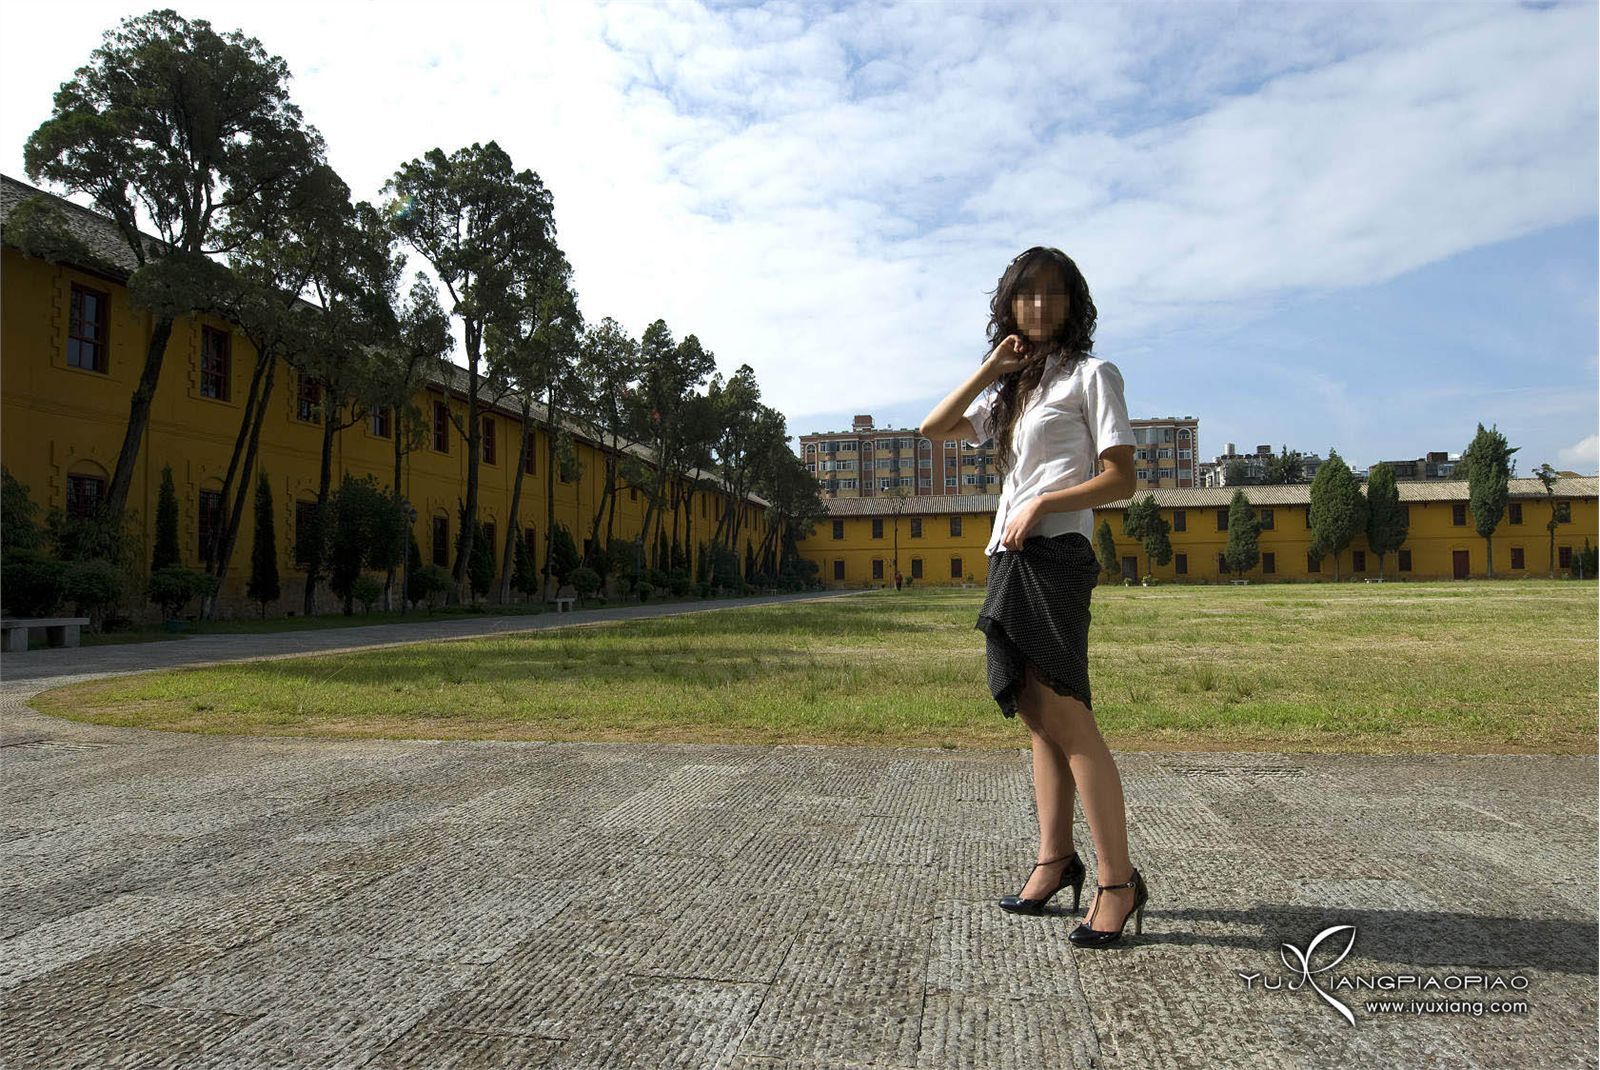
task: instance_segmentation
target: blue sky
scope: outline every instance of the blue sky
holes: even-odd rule
[[[1464,447],[1480,421],[1507,434],[1523,476],[1542,463],[1595,474],[1600,414],[1597,301],[1597,6],[1591,3],[995,4],[472,4],[217,4],[179,6],[180,13],[251,33],[290,65],[295,99],[328,139],[331,160],[361,197],[371,197],[402,160],[492,137],[548,184],[587,318],[615,317],[637,336],[656,317],[703,340],[725,375],[747,362],[794,433],[840,429],[867,412],[882,426],[914,427],[983,355],[988,296],[1007,261],[1030,244],[1058,245],[1080,264],[1100,310],[1096,352],[1122,368],[1132,416],[1196,415],[1202,456],[1263,443],[1324,455],[1332,446],[1354,466]],[[0,16],[0,168],[20,178],[23,140],[49,112],[51,92],[133,5],[80,2],[72,20],[10,4]]]

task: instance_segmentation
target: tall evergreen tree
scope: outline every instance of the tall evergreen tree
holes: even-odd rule
[[[1164,566],[1170,562],[1173,552],[1169,536],[1171,524],[1162,517],[1154,496],[1147,493],[1143,499],[1136,498],[1132,500],[1124,514],[1124,533],[1139,541],[1146,554],[1149,564],[1145,574],[1153,574],[1153,569],[1158,564]]]
[[[252,551],[251,573],[247,583],[247,597],[259,604],[262,619],[265,619],[266,604],[277,601],[281,597],[275,527],[273,496],[267,474],[263,471],[259,476],[255,500],[255,518]]]
[[[1475,436],[1463,452],[1461,464],[1465,467],[1469,486],[1469,505],[1476,533],[1486,541],[1487,576],[1492,579],[1495,575],[1492,545],[1493,534],[1504,515],[1509,495],[1510,456],[1521,448],[1510,448],[1505,436],[1496,430],[1486,430],[1480,422]]]
[[[494,550],[488,538],[487,524],[479,521],[477,535],[473,541],[468,571],[469,580],[475,599],[486,596],[493,587],[495,569]]]
[[[1313,534],[1311,557],[1318,561],[1325,553],[1334,556],[1335,581],[1340,580],[1339,555],[1366,526],[1366,501],[1356,477],[1336,451],[1330,447],[1328,460],[1318,468],[1311,485],[1310,520]]]
[[[579,566],[580,558],[571,534],[564,524],[557,524],[551,532],[550,541],[551,548],[550,555],[551,578],[558,590],[568,582],[571,574]]]
[[[1113,579],[1120,575],[1120,564],[1118,560],[1114,535],[1108,519],[1102,518],[1096,532],[1096,543],[1097,555],[1101,565],[1102,573]]]
[[[519,536],[514,539],[514,557],[513,588],[526,597],[537,592],[539,583],[538,572],[533,554],[529,550],[527,540]]]
[[[1242,574],[1252,569],[1260,562],[1259,535],[1261,528],[1261,521],[1243,489],[1235,489],[1229,509],[1228,538],[1224,552],[1224,557],[1231,572]]]
[[[485,327],[502,316],[518,280],[535,276],[554,262],[553,200],[535,171],[515,170],[508,155],[494,141],[463,148],[447,157],[439,147],[401,165],[383,189],[396,197],[393,220],[402,238],[431,264],[451,299],[451,313],[462,319],[467,365],[467,410],[464,420],[451,411],[450,416],[468,447],[464,539],[453,570],[452,601],[465,582],[478,512],[483,404],[479,394],[485,381],[498,378],[493,368],[481,370]]]
[[[1141,544],[1150,525],[1154,519],[1153,506],[1153,496],[1147,495],[1143,497],[1132,497],[1123,513],[1123,534]],[[1135,561],[1136,581],[1141,574]]]
[[[422,600],[419,588],[421,584],[419,578],[423,568],[423,563],[419,545],[414,532],[408,531],[408,547],[403,600],[407,605],[413,605]]]
[[[1401,504],[1392,467],[1386,462],[1378,462],[1370,471],[1367,483],[1367,517],[1366,532],[1368,548],[1378,556],[1380,579],[1385,576],[1384,563],[1386,555],[1403,545],[1408,533],[1405,507]]]
[[[151,565],[152,574],[164,568],[182,563],[178,537],[179,519],[179,509],[171,465],[163,465],[162,478],[158,494],[155,543]]]
[[[289,100],[287,65],[238,31],[219,35],[206,20],[186,20],[170,9],[124,19],[54,96],[52,115],[30,135],[24,149],[24,169],[33,181],[45,180],[92,198],[96,208],[112,217],[139,266],[128,284],[135,295],[160,295],[146,303],[154,318],[143,369],[130,400],[129,419],[104,506],[119,521],[124,512],[174,321],[188,311],[211,307],[226,269],[208,259],[229,216],[252,198],[269,197],[299,174],[307,157],[320,154],[321,138]],[[143,210],[161,241],[149,242],[141,234]]]

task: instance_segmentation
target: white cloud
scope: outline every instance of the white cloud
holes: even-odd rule
[[[1564,470],[1575,471],[1581,474],[1594,475],[1600,472],[1600,435],[1592,434],[1575,444],[1560,451],[1558,467]]]
[[[1101,312],[1101,340],[1129,344],[1201,318],[1249,315],[1290,288],[1331,289],[1373,283],[1476,247],[1593,214],[1596,165],[1595,9],[1426,4],[1045,6],[892,4],[823,11],[790,3],[710,11],[698,5],[214,4],[205,13],[220,28],[242,27],[290,63],[295,98],[328,138],[331,158],[360,196],[372,196],[403,159],[493,138],[548,185],[587,317],[615,316],[637,335],[656,316],[713,349],[724,372],[752,363],[769,402],[792,414],[861,410],[948,390],[982,353],[989,292],[1012,255],[1033,243],[1060,245],[1084,268]],[[20,176],[22,140],[49,112],[49,96],[127,7],[83,1],[65,22],[51,9],[7,7],[0,78],[0,167]],[[1302,381],[1337,412],[1339,385]]]

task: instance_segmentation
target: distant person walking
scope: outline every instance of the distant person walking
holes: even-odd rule
[[[895,582],[897,591],[901,590],[902,586],[902,576],[900,572],[896,571],[895,576]]]
[[[1097,860],[1097,892],[1086,918],[1068,936],[1076,946],[1097,947],[1119,942],[1130,914],[1139,934],[1149,891],[1129,857],[1121,774],[1093,719],[1087,650],[1091,595],[1102,570],[1092,544],[1093,506],[1125,497],[1135,489],[1133,434],[1117,365],[1091,354],[1097,312],[1076,263],[1056,248],[1034,246],[1014,259],[1003,272],[991,301],[988,337],[992,347],[977,371],[930,412],[921,429],[929,437],[955,433],[977,444],[995,439],[997,467],[1006,472],[989,540],[986,597],[975,626],[986,634],[989,689],[1005,717],[1020,716],[1030,730],[1039,832],[1038,860],[1020,894],[1003,896],[998,905],[1011,912],[1039,914],[1053,894],[1072,883],[1076,911],[1087,869],[1073,846],[1074,791],[1081,791]]]

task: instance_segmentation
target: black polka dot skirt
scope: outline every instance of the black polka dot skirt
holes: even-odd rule
[[[975,627],[986,634],[988,685],[1004,716],[1015,717],[1026,663],[1032,663],[1039,678],[1057,693],[1079,699],[1092,710],[1088,660],[1088,634],[1091,596],[1102,568],[1090,541],[1078,531],[1054,537],[1030,536],[1019,551],[1000,551],[989,557],[985,600]]]

